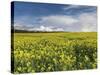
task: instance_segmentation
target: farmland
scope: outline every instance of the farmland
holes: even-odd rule
[[[77,70],[89,69],[93,69],[97,68],[97,33],[95,32],[61,32],[57,33],[53,32],[54,33],[14,33],[14,44],[13,42],[14,49],[12,51],[12,62],[14,62],[14,66],[13,64],[14,69],[14,73],[19,73],[42,72],[59,71]]]

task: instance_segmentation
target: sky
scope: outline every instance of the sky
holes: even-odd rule
[[[97,7],[95,6],[89,6],[77,5],[61,4],[55,4],[41,3],[25,2],[14,2],[14,28],[17,29],[21,30],[36,31],[58,31],[75,32],[97,32]]]

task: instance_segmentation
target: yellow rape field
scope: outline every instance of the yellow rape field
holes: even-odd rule
[[[19,73],[42,72],[60,71],[77,70],[89,69],[93,69],[97,68],[97,33],[95,32],[61,32],[56,33],[56,32],[51,33],[47,32],[49,33],[14,33],[14,43],[12,45],[12,62],[13,62],[12,66],[14,69],[13,73]]]

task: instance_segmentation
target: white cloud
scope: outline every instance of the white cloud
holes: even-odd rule
[[[70,25],[77,22],[77,19],[75,19],[71,16],[61,15],[51,15],[53,16],[48,16],[42,17],[40,22],[41,24],[54,26],[57,25],[57,26],[62,25]]]
[[[29,30],[31,30],[42,31],[51,31],[53,30],[49,27],[41,26],[37,28],[33,28]]]
[[[25,30],[25,26],[21,24],[16,24],[15,22],[14,27],[14,29]]]
[[[14,25],[15,29],[27,30],[32,31],[32,30],[43,31],[70,31],[74,32],[77,31],[82,32],[80,31],[85,32],[83,31],[88,32],[86,31],[90,32],[93,31],[97,31],[97,14],[95,13],[83,13],[81,14],[76,17],[63,15],[54,15],[41,17],[38,18],[41,20],[37,21],[37,24],[29,25],[25,25],[17,24],[15,23]]]
[[[97,17],[96,13],[83,13],[81,14],[75,18],[75,17],[63,15],[58,15],[52,16],[54,15],[50,16],[43,17],[41,18],[42,20],[41,19],[40,23],[45,26],[50,26],[48,27],[52,26],[57,28],[61,28],[66,31],[83,31],[81,32],[85,31],[88,32],[86,31],[90,32],[93,31],[97,31]]]
[[[28,29],[30,31],[34,31],[32,30],[39,31],[65,31],[61,28],[56,28],[50,27],[40,26],[40,27]]]
[[[89,32],[92,31],[97,31],[97,15],[94,13],[83,13],[85,14],[81,14],[78,19],[79,19],[79,22],[78,23],[81,27],[81,31],[86,31],[84,32],[89,31]]]
[[[80,8],[80,6],[78,5],[73,5],[65,7],[64,6],[63,10],[67,10],[71,9]]]
[[[18,23],[14,23],[14,29],[19,30],[28,30],[34,26],[31,25],[22,24]]]

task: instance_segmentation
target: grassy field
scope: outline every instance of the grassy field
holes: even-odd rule
[[[12,62],[14,62],[14,66],[13,64],[14,69],[14,73],[22,73],[37,72],[41,72],[58,71],[76,70],[89,69],[93,69],[97,68],[97,33],[95,32],[79,32],[73,33],[69,32],[62,32],[60,33],[14,33],[14,50],[12,50]],[[13,55],[14,53],[14,57]]]

